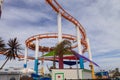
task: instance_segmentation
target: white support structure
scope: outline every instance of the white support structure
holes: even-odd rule
[[[79,27],[76,26],[77,38],[78,48],[78,52],[81,56],[82,54],[82,48],[81,43],[80,34]],[[79,61],[80,63],[80,68],[83,69],[84,68],[83,59],[81,57]],[[77,75],[78,79],[80,79],[80,77],[81,76]],[[79,74],[79,71],[76,72]],[[83,75],[82,73],[81,75]],[[81,77],[81,79],[82,79],[82,78]]]
[[[35,59],[34,70],[38,76],[38,63],[39,65],[38,60],[39,46],[39,41],[38,37],[36,37],[36,41],[35,48]]]
[[[92,62],[92,55],[90,45],[88,37],[87,39],[88,49],[89,58]]]
[[[25,52],[24,59],[24,63],[26,66],[27,68],[27,59],[28,53],[28,49],[29,48],[25,47]]]
[[[78,49],[80,55],[82,55],[82,50],[81,43],[80,34],[79,27],[76,27],[77,33],[77,37]]]
[[[87,37],[87,41],[88,49],[89,58],[92,62],[92,55],[90,46],[89,39]],[[94,69],[94,67],[92,63],[89,64],[91,65],[89,65],[91,69],[92,73],[90,74],[92,75],[92,79],[96,79]]]
[[[43,57],[44,53],[43,51],[42,54],[41,66],[40,72],[43,77],[44,75],[44,55]]]
[[[59,44],[62,40],[62,26],[61,15],[62,14],[58,13],[58,42]]]
[[[35,49],[35,59],[38,59],[39,47],[39,42],[38,38],[36,38],[36,42]]]

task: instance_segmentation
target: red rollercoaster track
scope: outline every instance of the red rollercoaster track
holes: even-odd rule
[[[35,50],[35,45],[34,40],[35,42],[37,36],[38,39],[43,39],[48,38],[46,39],[53,38],[58,38],[58,34],[56,33],[47,33],[43,34],[35,35],[31,37],[30,37],[25,41],[26,45],[29,49]],[[48,52],[53,50],[54,48],[54,47],[40,46],[39,47],[39,51],[42,52]],[[67,39],[74,41],[76,41],[76,36],[75,36],[68,34],[62,34],[62,38]],[[77,44],[73,44],[72,47],[72,48],[76,48],[77,46]]]

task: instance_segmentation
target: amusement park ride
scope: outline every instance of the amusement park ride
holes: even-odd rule
[[[50,47],[44,46],[46,47],[39,45],[39,40],[43,39],[58,38],[58,43],[59,43],[64,39],[66,39],[76,41],[76,44],[74,44],[73,43],[72,48],[78,48],[78,54],[76,54],[81,56],[77,59],[79,59],[80,67],[82,69],[84,69],[84,59],[85,59],[90,62],[90,66],[92,73],[92,78],[95,79],[94,73],[94,69],[93,64],[97,65],[93,62],[92,61],[92,55],[91,53],[89,41],[86,34],[85,30],[78,20],[77,20],[63,9],[57,1],[58,0],[46,0],[47,4],[49,4],[57,14],[58,15],[57,19],[58,17],[58,33],[48,33],[36,35],[33,36],[28,38],[25,42],[26,46],[25,51],[25,55],[23,56],[24,55],[19,55],[19,57],[24,58],[25,62],[24,64],[24,68],[27,68],[27,59],[30,59],[35,60],[34,71],[35,69],[36,74],[38,74],[38,61],[41,60],[43,61],[43,59],[44,58],[38,57],[38,53],[41,52],[49,52],[53,50],[54,48],[55,47]],[[61,22],[62,24],[61,18],[64,18],[74,24],[74,25],[76,29],[76,34],[78,35],[74,36],[69,34],[62,34],[62,27]],[[34,50],[35,50],[35,58],[33,57],[28,56],[28,48]],[[86,52],[88,52],[89,56],[89,59],[87,59],[82,55]],[[71,59],[76,56],[67,56],[69,57],[63,56],[63,59],[68,58],[66,59],[71,58]],[[53,60],[53,58],[45,58],[44,60]],[[1,4],[0,2],[0,6],[2,6]],[[59,68],[61,68],[60,65]],[[61,65],[63,64],[62,62]],[[74,50],[73,52],[75,52]],[[0,0],[1,1],[3,0]],[[59,62],[60,64],[60,61]]]

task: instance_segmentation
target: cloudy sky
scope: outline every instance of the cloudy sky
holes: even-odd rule
[[[102,69],[111,69],[116,67],[120,67],[120,62],[119,64],[120,58],[120,35],[119,37],[120,31],[120,0],[71,0],[57,0],[65,10],[77,19],[82,24],[86,31],[87,35],[87,36],[90,40],[91,49],[93,57],[93,61],[94,61],[100,65]],[[53,10],[45,1],[46,0],[4,0],[4,3],[2,9],[3,10],[2,15],[0,22],[0,37],[2,37],[5,41],[6,42],[11,38],[18,37],[19,40],[22,45],[23,49],[25,46],[25,40],[31,36],[44,33],[57,32],[57,15]],[[62,17],[62,21],[63,33],[75,35],[76,33],[74,25],[68,21],[63,18]],[[5,67],[17,66],[15,64],[18,66],[22,67],[23,62],[12,61],[12,62],[7,63]],[[45,45],[56,44],[51,40],[46,40],[47,44],[43,41],[42,45]],[[5,59],[1,58],[0,59],[0,64],[2,64]],[[34,53],[32,52],[30,51],[30,53]],[[88,54],[87,52],[86,55]]]

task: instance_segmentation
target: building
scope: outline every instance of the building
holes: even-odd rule
[[[0,72],[0,80],[10,80],[14,78],[16,80],[20,80],[21,74],[18,72]]]
[[[65,80],[76,79],[74,80],[81,79],[92,79],[91,71],[86,69],[52,69],[52,80],[63,80],[67,79]]]
[[[4,69],[0,70],[0,80],[15,80],[13,79],[18,80],[20,80],[20,78],[23,78],[27,76],[27,77],[31,78],[31,74],[34,73],[34,70],[30,68],[25,68],[27,69],[21,68],[17,68],[11,67],[7,69]]]

